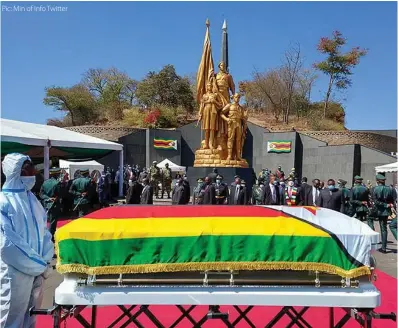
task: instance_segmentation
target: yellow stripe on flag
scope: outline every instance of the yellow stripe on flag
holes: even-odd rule
[[[302,221],[292,218],[287,218],[282,217],[268,217],[264,218],[254,217],[224,217],[170,218],[106,219],[88,219],[82,218],[71,222],[57,230],[56,235],[57,242],[67,239],[80,239],[92,241],[118,239],[148,238],[161,237],[183,237],[207,235],[254,235],[258,236],[263,235],[298,236],[331,237],[327,233]]]

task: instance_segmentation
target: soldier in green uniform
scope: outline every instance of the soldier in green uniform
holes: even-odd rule
[[[81,176],[74,180],[71,186],[69,191],[74,197],[74,206],[78,208],[79,213],[79,217],[82,217],[88,214],[90,209],[89,194],[91,184],[91,180],[89,176],[89,170],[80,170]]]
[[[193,194],[193,205],[199,205],[203,204],[204,187],[205,186],[204,181],[202,178],[198,178],[200,179],[197,179],[197,185],[194,189]]]
[[[172,172],[170,168],[168,162],[167,164],[166,162],[165,167],[162,171],[162,175],[163,179],[162,184],[162,193],[161,198],[165,197],[164,196],[164,194],[165,190],[167,194],[167,198],[170,199],[171,186],[172,180]]]
[[[153,163],[150,168],[149,170],[150,176],[150,185],[152,186],[154,195],[158,200],[159,196],[159,184],[161,177],[161,173],[160,168],[156,165],[158,164],[157,161],[153,161]]]
[[[351,191],[350,198],[350,204],[354,214],[356,214],[356,218],[364,223],[366,218],[368,224],[371,229],[375,230],[374,227],[373,220],[369,215],[368,217],[369,211],[369,189],[363,185],[363,179],[358,175],[354,177],[354,185]]]
[[[223,182],[223,176],[219,175],[217,175],[216,178],[215,188],[215,192],[216,204],[218,205],[222,205],[226,204],[227,200],[228,200],[229,192],[228,186],[224,183]]]
[[[40,190],[40,197],[42,201],[43,206],[47,212],[47,216],[50,223],[50,232],[52,236],[52,240],[54,243],[54,236],[56,229],[58,220],[61,214],[61,200],[60,196],[61,192],[61,183],[60,178],[61,172],[60,168],[51,168],[50,171],[50,178],[43,183]]]
[[[338,179],[337,183],[338,185],[338,189],[340,189],[341,190],[343,194],[344,204],[344,214],[347,215],[352,216],[353,214],[351,209],[350,196],[350,190],[346,187],[347,181],[346,181],[342,179]]]
[[[387,218],[392,214],[391,209],[394,205],[393,202],[394,202],[392,190],[389,186],[385,186],[385,182],[386,178],[380,174],[376,175],[377,186],[372,189],[371,196],[374,203],[375,209],[375,214],[379,221],[381,233],[382,243],[382,247],[378,250],[383,253],[387,253],[386,247],[387,245]]]
[[[269,175],[269,172],[267,168],[265,169],[261,169],[263,170],[259,173],[258,178],[258,180],[260,180],[264,182],[268,179]]]
[[[261,205],[263,204],[264,192],[264,181],[259,179],[258,179],[256,184],[252,187],[252,204],[255,205]]]

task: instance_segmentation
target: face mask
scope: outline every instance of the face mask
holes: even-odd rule
[[[330,190],[334,190],[335,188],[335,186],[333,185],[328,185],[328,189]]]
[[[294,182],[293,181],[289,181],[288,184],[291,188],[294,184]]]
[[[23,176],[25,177],[21,177],[21,181],[24,186],[25,190],[31,190],[34,186],[36,182],[36,177],[34,176]]]
[[[219,184],[221,183],[221,180],[216,180],[216,183]]]

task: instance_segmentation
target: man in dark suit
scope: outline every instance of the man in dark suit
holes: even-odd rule
[[[189,204],[190,199],[191,195],[190,185],[188,179],[187,175],[184,174],[182,180],[182,185],[184,189],[183,195],[184,195],[183,203],[185,204]]]
[[[174,188],[173,187],[172,196],[172,205],[185,205],[186,203],[186,189],[183,184],[183,179],[179,178],[181,179],[178,179]]]
[[[138,183],[136,175],[132,175],[131,182],[129,182],[129,186],[126,197],[126,204],[140,204],[141,199],[141,195],[143,188],[143,186],[139,183]]]
[[[150,179],[146,178],[144,179],[143,180],[143,189],[141,195],[140,203],[143,204],[153,204],[153,187],[150,185],[149,180]]]
[[[339,212],[344,213],[344,195],[342,191],[337,188],[336,189],[335,182],[333,179],[329,179],[327,183],[328,187],[320,191],[319,197],[317,202],[317,206],[334,210]]]
[[[205,179],[205,183],[203,195],[203,205],[215,205],[216,203],[215,192],[215,188],[210,177],[206,177]]]
[[[217,168],[213,168],[212,172],[209,174],[208,175],[208,176],[211,180],[212,183],[216,183],[216,179],[218,175],[218,170]]]
[[[234,182],[231,186],[229,201],[229,205],[246,205],[248,202],[248,193],[246,187],[242,185],[242,181],[240,178],[236,178]]]
[[[276,178],[275,174],[270,174],[269,178],[269,182],[264,188],[264,197],[263,204],[266,205],[280,205],[281,203],[281,199],[279,189],[277,185],[276,184]]]
[[[300,190],[300,195],[301,201],[303,206],[316,206],[320,191],[320,181],[319,179],[315,179],[313,180],[312,181],[312,185],[308,184],[305,182],[303,182],[301,187]]]

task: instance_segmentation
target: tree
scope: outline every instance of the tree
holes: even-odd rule
[[[299,74],[301,70],[303,65],[303,61],[301,55],[301,51],[300,44],[297,43],[296,45],[291,47],[289,50],[285,52],[285,58],[284,63],[279,70],[280,79],[284,83],[284,87],[286,91],[286,96],[285,94],[286,102],[286,107],[283,113],[283,122],[288,124],[289,119],[289,115],[291,111],[293,98],[296,92],[296,88],[299,81]],[[298,118],[300,112],[296,111]]]
[[[174,108],[182,107],[189,111],[193,110],[194,106],[194,100],[189,79],[181,77],[177,74],[173,65],[166,65],[157,73],[152,71],[148,73],[146,77],[140,82],[138,84],[136,92],[137,97],[140,104],[150,107],[159,106],[166,106]]]
[[[345,53],[342,52],[342,47],[348,42],[339,31],[334,31],[332,37],[333,38],[323,37],[319,41],[317,49],[323,54],[327,54],[327,59],[315,64],[315,68],[327,75],[329,77],[329,81],[323,108],[323,116],[325,119],[330,99],[331,93],[334,87],[337,89],[345,89],[352,85],[352,81],[350,77],[353,74],[352,69],[358,65],[361,57],[365,56],[367,54],[367,50],[356,47]]]
[[[69,88],[55,87],[50,87],[45,89],[46,95],[42,102],[46,105],[53,107],[56,111],[60,111],[66,113],[65,119],[70,119],[72,126],[87,124],[98,119],[98,114],[96,100],[90,91],[83,85],[79,84]]]
[[[136,95],[137,81],[133,80],[125,73],[115,68],[111,68],[107,69],[90,69],[83,74],[82,82],[93,94],[95,96],[107,118],[111,120],[119,120],[123,118],[123,111],[133,105],[136,99]]]

